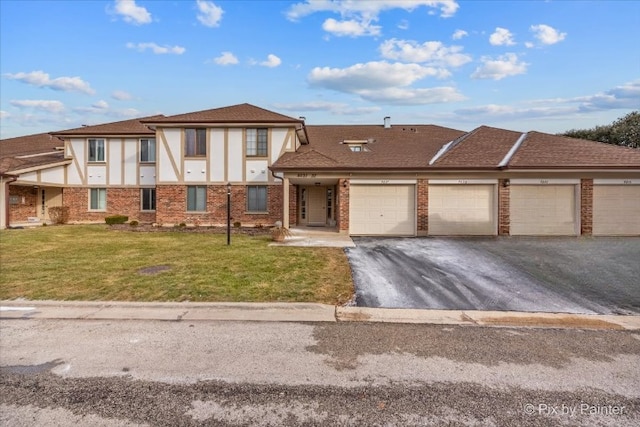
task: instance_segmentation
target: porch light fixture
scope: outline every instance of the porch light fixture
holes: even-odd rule
[[[230,245],[231,239],[231,188],[231,184],[229,181],[227,184],[227,245]]]

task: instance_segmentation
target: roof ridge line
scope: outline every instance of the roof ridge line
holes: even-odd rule
[[[498,165],[499,168],[502,168],[508,165],[508,164],[517,151],[521,146],[528,135],[528,132],[526,132],[521,134],[521,135],[510,149],[505,156]]]
[[[432,158],[429,162],[429,166],[433,165],[437,161],[445,154],[460,143],[465,139],[475,133],[479,128],[473,129],[473,131],[466,133],[459,137],[443,145],[440,149]]]

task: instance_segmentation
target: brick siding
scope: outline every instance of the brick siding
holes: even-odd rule
[[[70,211],[69,222],[104,222],[104,217],[117,214],[129,216],[129,221],[135,220],[143,223],[154,223],[157,215],[153,212],[141,212],[141,193],[140,188],[107,188],[106,193],[106,211],[102,212],[89,211],[89,188],[73,187],[63,188],[63,205],[69,207]]]
[[[342,232],[349,232],[349,201],[350,179],[340,179],[338,183],[338,196],[337,205],[338,209],[337,213],[338,213],[336,220],[337,220],[338,230]]]
[[[581,179],[580,189],[581,193],[580,201],[581,199],[581,235],[591,235],[593,226],[593,179]]]
[[[9,219],[12,224],[18,222],[27,222],[28,217],[37,217],[37,192],[38,190],[31,186],[27,186],[9,185],[9,196],[18,196],[19,200],[18,205],[10,204]]]
[[[422,236],[428,235],[428,224],[429,220],[428,215],[428,208],[429,204],[428,197],[428,192],[429,188],[427,179],[418,179],[417,182],[417,235]]]
[[[498,235],[510,235],[510,179],[498,179]]]
[[[156,192],[157,207],[156,214],[156,222],[161,225],[173,225],[183,223],[190,225],[226,225],[227,217],[227,190],[226,185],[207,185],[207,193],[206,212],[187,212],[187,186],[181,185],[158,185]],[[281,185],[267,185],[267,195],[268,213],[253,214],[246,211],[247,201],[247,187],[243,185],[234,185],[231,189],[231,222],[239,222],[244,226],[253,226],[257,225],[270,226],[282,219],[283,195]]]
[[[289,185],[289,218],[290,226],[294,226],[297,225],[297,217],[298,219],[297,211],[298,185]]]

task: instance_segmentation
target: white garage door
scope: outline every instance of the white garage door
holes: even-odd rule
[[[640,185],[594,185],[593,192],[593,235],[640,235]]]
[[[576,185],[511,185],[510,192],[510,235],[574,235],[578,233],[576,216]]]
[[[415,235],[415,185],[350,185],[350,235]]]
[[[495,205],[494,201],[495,185],[433,185],[429,184],[429,210],[428,234],[433,235],[497,235],[497,227],[495,219]]]

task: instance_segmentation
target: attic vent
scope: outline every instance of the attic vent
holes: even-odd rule
[[[387,129],[391,128],[390,116],[386,116],[385,118],[384,116],[384,128]]]

